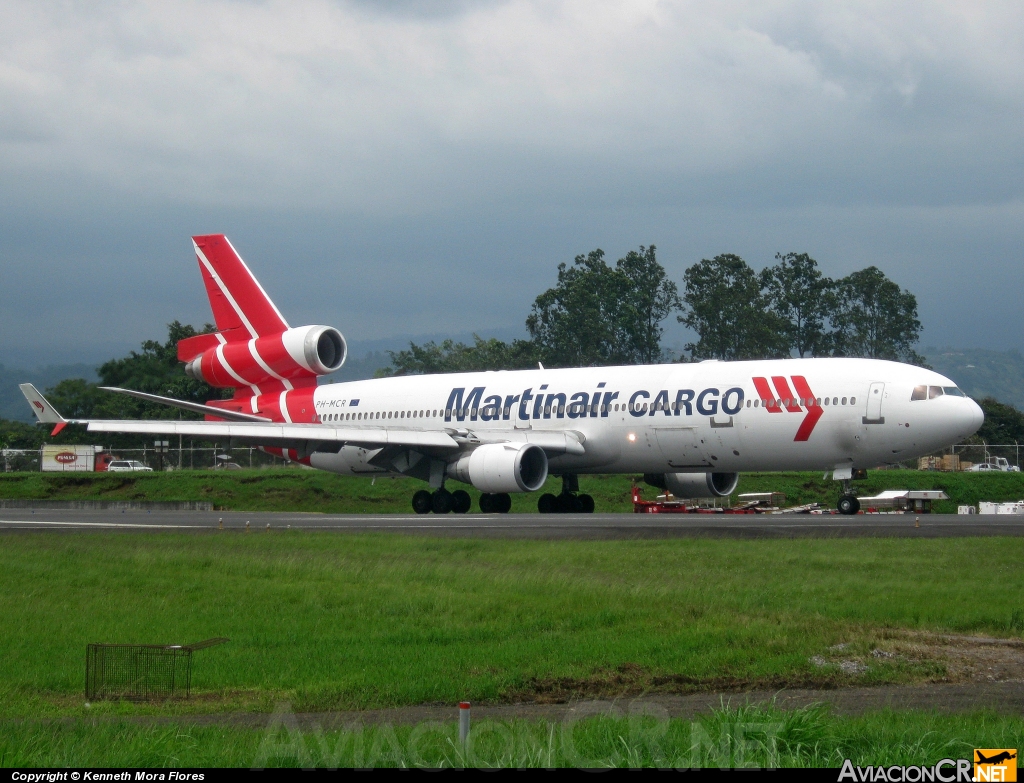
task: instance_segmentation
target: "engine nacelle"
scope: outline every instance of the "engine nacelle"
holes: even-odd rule
[[[645,474],[644,479],[645,483],[670,492],[677,498],[685,499],[715,497],[725,497],[733,493],[738,485],[739,473],[708,473],[679,473]]]
[[[484,444],[448,466],[448,476],[470,484],[485,493],[516,493],[536,491],[544,485],[548,474],[548,461],[546,453],[537,444],[521,443]]]
[[[209,348],[186,363],[185,372],[190,377],[216,387],[236,387],[243,384],[258,384],[273,380],[307,378],[328,374],[341,368],[347,356],[347,345],[342,333],[330,326],[305,326],[290,329],[280,334],[266,336],[246,341],[229,342]]]

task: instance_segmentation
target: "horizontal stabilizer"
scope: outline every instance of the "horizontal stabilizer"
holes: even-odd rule
[[[178,360],[185,363],[189,362],[210,348],[215,347],[222,341],[218,333],[204,333],[187,338],[184,338],[177,343],[177,356]]]
[[[199,403],[180,400],[142,392],[114,387],[98,387],[106,391],[123,394],[147,401],[217,417],[228,421],[251,422],[269,422],[273,420],[265,417],[228,410]]]

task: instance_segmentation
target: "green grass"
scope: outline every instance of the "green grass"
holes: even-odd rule
[[[1019,748],[1024,731],[1024,718],[983,713],[959,715],[881,712],[854,718],[837,717],[820,707],[784,712],[768,707],[723,709],[693,721],[639,715],[596,718],[557,723],[523,721],[475,722],[468,749],[460,746],[454,721],[413,726],[358,726],[329,730],[290,723],[283,714],[266,729],[178,724],[148,726],[122,721],[23,722],[0,724],[0,766],[33,767],[361,767],[675,767],[840,767],[846,757],[856,765],[933,765],[943,758],[971,758],[973,747]]]
[[[422,482],[404,478],[371,480],[293,468],[228,471],[180,471],[158,474],[60,474],[22,473],[0,474],[0,499],[196,501],[209,501],[219,509],[246,511],[303,511],[337,513],[408,513],[412,494],[425,486]],[[999,501],[1024,499],[1024,473],[979,474],[906,471],[870,471],[867,480],[855,483],[858,494],[871,495],[885,489],[944,489],[951,499],[935,505],[935,511],[955,513],[957,504],[976,504],[981,500]],[[834,507],[840,485],[818,473],[742,473],[737,492],[782,491],[791,505],[818,502]],[[631,512],[630,487],[632,477],[621,475],[580,476],[581,491],[594,495],[598,511]],[[513,496],[513,512],[535,512],[538,493]],[[559,493],[562,481],[551,477],[543,491]],[[653,498],[658,491],[644,485],[645,497]],[[478,492],[471,490],[475,509]]]
[[[454,702],[466,698],[479,702],[762,686],[907,682],[943,676],[942,664],[879,659],[861,676],[813,666],[808,659],[841,642],[852,642],[851,653],[867,654],[888,629],[924,629],[1020,636],[1013,619],[1024,609],[1024,538],[761,541],[686,540],[640,541],[512,541],[276,531],[250,534],[212,531],[208,534],[20,534],[4,536],[0,556],[0,656],[4,664],[0,717],[83,716],[84,649],[87,642],[184,643],[224,635],[231,643],[196,654],[193,701],[162,704],[96,704],[88,714],[212,712],[239,709],[268,711],[281,698],[306,711]]]

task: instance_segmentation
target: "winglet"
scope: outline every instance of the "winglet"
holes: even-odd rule
[[[31,383],[19,384],[20,389],[32,408],[33,412],[40,423],[56,424],[50,436],[55,436],[69,424]]]

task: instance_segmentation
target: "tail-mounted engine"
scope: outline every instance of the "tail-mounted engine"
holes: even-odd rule
[[[256,386],[274,381],[310,379],[334,372],[341,368],[347,356],[347,344],[342,334],[333,327],[319,325],[292,328],[278,334],[264,336],[246,341],[221,342],[216,335],[201,335],[181,341],[178,346],[179,360],[186,362],[185,371],[188,376],[216,387]]]
[[[644,474],[645,483],[670,492],[677,498],[686,499],[716,497],[725,497],[733,493],[737,486],[739,477],[738,473],[682,473]]]

